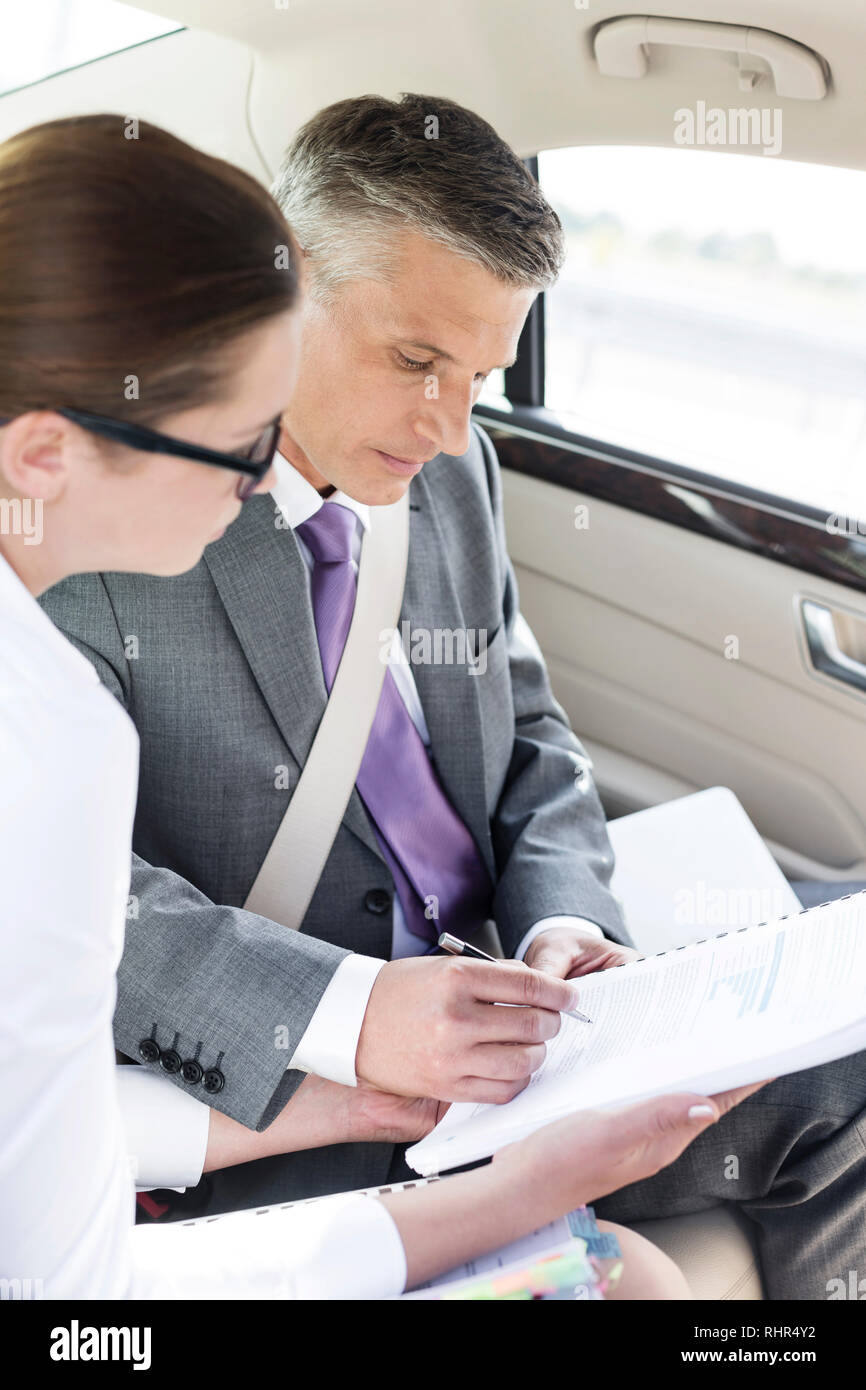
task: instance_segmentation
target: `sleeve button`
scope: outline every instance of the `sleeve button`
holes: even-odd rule
[[[138,1046],[138,1055],[145,1063],[151,1063],[159,1061],[161,1056],[161,1050],[153,1038],[146,1038],[141,1040]]]
[[[180,1056],[174,1049],[169,1049],[161,1053],[160,1064],[164,1071],[172,1075],[180,1071],[182,1064]]]
[[[222,1072],[217,1068],[210,1068],[204,1074],[203,1083],[205,1091],[210,1094],[218,1094],[223,1088],[225,1084],[225,1078]]]
[[[184,1081],[190,1085],[196,1085],[201,1081],[203,1074],[203,1070],[200,1064],[197,1060],[191,1058],[184,1061],[181,1068],[181,1074]]]

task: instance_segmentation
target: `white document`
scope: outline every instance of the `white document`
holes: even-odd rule
[[[548,1046],[547,1058],[524,1092],[504,1106],[454,1104],[431,1134],[407,1151],[407,1161],[418,1172],[427,1175],[482,1158],[553,1120],[582,1109],[615,1107],[652,1096],[688,1090],[708,1095],[739,1085],[798,1071],[866,1048],[866,892],[784,919],[731,932],[580,979],[580,1008],[593,1020],[588,1025],[563,1016],[561,1031]]]
[[[800,903],[735,794],[726,787],[714,787],[614,820],[607,826],[617,862],[610,887],[622,904],[631,936],[641,953],[650,954],[726,931],[767,921],[800,910]]]

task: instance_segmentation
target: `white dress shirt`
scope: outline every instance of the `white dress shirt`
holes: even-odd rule
[[[132,1176],[136,1189],[171,1188],[182,1191],[188,1186],[195,1186],[201,1178],[206,1156],[211,1111],[209,1106],[175,1085],[163,1074],[138,1064],[117,1066],[118,1098],[123,1119]]]
[[[202,1227],[135,1227],[131,1159],[120,1108],[111,1028],[129,888],[132,826],[136,799],[138,742],[133,724],[100,683],[92,666],[60,635],[5,560],[0,556],[0,1119],[0,1278],[35,1281],[46,1298],[203,1297],[386,1297],[403,1291],[406,1260],[395,1225],[381,1203],[349,1194],[339,1202],[272,1212],[266,1217],[238,1213]]]

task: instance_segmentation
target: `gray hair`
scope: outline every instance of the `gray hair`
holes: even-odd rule
[[[299,130],[287,151],[271,190],[306,253],[312,295],[323,302],[332,298],[338,286],[356,278],[389,279],[394,272],[398,234],[411,229],[488,269],[499,280],[520,287],[544,289],[557,278],[565,254],[561,223],[522,161],[483,118],[448,99],[409,93],[396,102],[374,94],[346,99],[321,110]]]

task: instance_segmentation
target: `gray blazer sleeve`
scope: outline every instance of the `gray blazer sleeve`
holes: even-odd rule
[[[303,1080],[304,1073],[285,1069],[337,967],[350,952],[236,907],[215,904],[182,877],[133,855],[124,953],[119,968],[114,1030],[117,1049],[137,1060],[140,1041],[154,1034],[158,1045],[224,1073],[225,1085],[218,1094],[208,1094],[202,1085],[196,1085],[195,1096],[249,1128],[261,1130],[271,1123]],[[106,587],[98,574],[68,579],[43,596],[41,605],[67,638],[91,661],[101,680],[130,713],[130,681],[123,641]],[[189,1086],[176,1074],[170,1078],[189,1094]]]
[[[607,937],[623,944],[632,944],[618,905],[609,888],[614,861],[605,819],[585,750],[570,728],[566,714],[553,696],[542,654],[520,610],[517,584],[506,546],[499,465],[492,442],[482,429],[475,427],[483,448],[502,578],[503,605],[514,708],[514,745],[507,776],[491,825],[498,872],[494,901],[494,915],[506,955],[512,954],[527,931],[540,919],[560,914],[580,916],[599,925]]]

